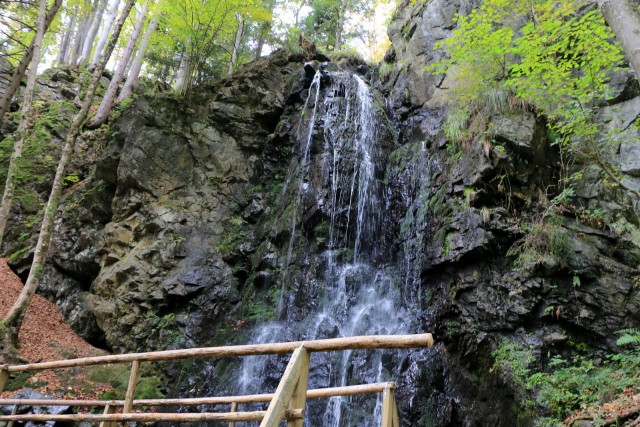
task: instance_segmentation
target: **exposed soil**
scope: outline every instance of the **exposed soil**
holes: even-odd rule
[[[19,335],[19,354],[30,363],[90,356],[105,355],[105,351],[95,348],[81,338],[65,323],[61,314],[56,306],[37,294],[29,305]],[[16,392],[25,388],[33,388],[44,394],[70,398],[96,398],[111,387],[104,384],[94,382],[89,379],[88,367],[83,369],[66,369],[42,371],[28,378],[14,379],[12,389],[19,385],[17,390],[3,392],[0,397],[5,398],[13,396]],[[18,296],[23,286],[21,280],[11,271],[5,259],[0,259],[0,316],[4,316]],[[8,387],[12,385],[10,380]]]

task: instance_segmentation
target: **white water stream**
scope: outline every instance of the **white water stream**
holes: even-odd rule
[[[328,248],[324,254],[327,267],[323,277],[317,278],[323,283],[317,307],[302,324],[292,324],[285,319],[264,325],[255,330],[251,340],[256,343],[282,341],[289,339],[315,339],[357,335],[406,333],[406,313],[403,308],[398,286],[379,258],[383,251],[380,249],[383,221],[382,187],[376,175],[376,159],[380,159],[380,129],[383,125],[375,106],[372,91],[362,79],[355,75],[339,72],[330,74],[330,85],[321,89],[321,73],[317,72],[312,82],[304,111],[311,109],[310,102],[314,102],[312,112],[307,123],[307,136],[300,150],[301,158],[295,178],[289,177],[288,182],[297,186],[298,195],[303,193],[315,135],[319,130],[323,137],[322,155],[329,159],[330,177],[327,187]],[[322,385],[339,386],[389,380],[393,373],[383,366],[383,351],[359,352],[346,351],[335,353],[323,360],[331,381]],[[379,425],[380,398],[371,397],[371,408],[362,411],[357,421],[347,415],[351,413],[350,398],[335,397],[325,401],[322,419],[307,419],[305,426],[332,427]],[[239,384],[240,393],[264,392],[258,379],[263,378],[268,365],[266,357],[248,357],[243,362]],[[297,237],[301,201],[299,195],[294,206],[294,217],[281,287],[281,296],[278,310],[281,315],[287,301],[285,281],[290,280],[288,271]]]

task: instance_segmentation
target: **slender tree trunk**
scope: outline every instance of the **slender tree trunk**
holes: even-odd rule
[[[228,68],[228,74],[230,77],[233,73],[238,63],[239,55],[244,34],[245,26],[245,21],[243,16],[237,16],[238,22],[238,27],[236,33],[231,59]]]
[[[58,57],[56,61],[58,65],[67,64],[69,51],[74,28],[78,13],[77,6],[74,8],[74,12],[71,18],[68,28],[63,37],[60,50]]]
[[[272,20],[268,20],[261,23],[259,30],[257,42],[254,59],[258,59],[261,57],[265,42],[268,35],[272,27]],[[263,0],[263,6],[272,14],[275,7],[275,0]]]
[[[109,11],[108,16],[97,43],[91,64],[91,68],[97,66],[99,60],[103,49],[105,45],[114,22],[117,15],[119,5],[121,0],[114,0],[111,9]]]
[[[96,3],[97,8],[95,13],[90,27],[87,33],[84,43],[82,51],[83,62],[87,63],[90,62],[91,53],[94,42],[101,23],[102,17],[107,5],[108,0],[98,0],[97,5]]]
[[[296,29],[299,25],[299,16],[302,10],[306,4],[307,2],[307,0],[301,0],[296,9],[294,13],[294,27],[296,27]]]
[[[261,24],[258,37],[255,53],[254,59],[258,59],[262,56],[262,52],[264,47],[266,36],[271,28],[271,22],[265,22]]]
[[[85,0],[85,6],[86,10],[78,26],[74,43],[73,56],[72,54],[71,65],[74,66],[78,65],[78,64],[82,58],[82,49],[88,28],[90,25],[92,14],[91,8],[86,6],[90,5],[90,0]]]
[[[111,80],[108,88],[98,108],[95,116],[91,122],[86,127],[90,129],[94,129],[105,123],[114,102],[120,84],[124,76],[129,60],[133,53],[147,14],[147,6],[145,5],[139,13],[135,24],[126,47]]]
[[[193,56],[189,51],[185,57],[184,67],[181,76],[182,84],[180,88],[180,93],[185,99],[189,99],[191,94],[191,90],[195,79],[195,75],[194,70],[198,70],[197,69],[196,65],[198,61]]]
[[[19,125],[7,174],[0,212],[0,248],[2,245],[2,241],[8,220],[10,209],[12,204],[15,185],[15,177],[18,166],[17,164],[18,160],[22,155],[23,148],[27,138],[32,101],[34,89],[37,78],[37,70],[40,60],[41,47],[46,29],[46,12],[47,0],[40,0],[35,37],[34,36],[32,54],[35,59],[31,61],[26,87],[23,100]]]
[[[157,26],[159,18],[159,14],[155,14],[147,29],[139,46],[133,63],[129,72],[128,76],[118,97],[117,102],[121,102],[129,98],[133,91],[133,86],[139,76],[144,60],[151,36],[155,30]]]
[[[622,46],[626,56],[635,73],[638,80],[640,80],[640,14],[637,3],[629,0],[597,0],[598,5],[602,11],[606,21],[612,29]]]
[[[29,47],[25,53],[18,66],[15,70],[10,83],[7,87],[0,101],[0,123],[3,121],[4,115],[8,110],[12,100],[17,91],[29,65],[33,58],[35,43],[35,36]],[[55,0],[53,4],[46,14],[44,24],[45,32],[46,32],[58,11],[62,3],[62,0]]]
[[[55,216],[59,203],[63,187],[65,170],[70,160],[76,140],[80,132],[81,126],[86,118],[105,66],[115,46],[127,17],[136,0],[128,0],[117,22],[105,51],[93,73],[92,78],[79,111],[70,125],[65,143],[57,169],[49,199],[46,206],[38,240],[28,278],[17,300],[6,315],[2,322],[3,329],[8,332],[2,337],[6,342],[0,343],[0,348],[9,348],[6,341],[9,337],[15,343],[26,310],[40,282],[51,238]]]
[[[335,43],[334,50],[336,51],[341,49],[342,45],[342,36],[344,29],[345,18],[346,10],[346,0],[341,0],[338,11],[338,20],[335,37]]]

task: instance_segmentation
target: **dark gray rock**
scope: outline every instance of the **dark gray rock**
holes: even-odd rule
[[[72,408],[68,406],[42,406],[20,405],[17,412],[18,415],[28,414],[47,415],[59,415],[72,413]],[[52,396],[48,396],[31,389],[27,389],[11,397],[14,399],[56,399]],[[27,421],[25,422],[17,422],[13,425],[19,426],[30,427],[44,426],[49,427],[62,427],[67,425],[70,423],[47,421],[49,422],[39,422]],[[0,414],[8,415],[12,414],[13,406],[0,406]]]

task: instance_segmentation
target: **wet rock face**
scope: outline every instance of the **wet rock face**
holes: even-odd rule
[[[559,155],[549,141],[544,120],[525,110],[490,115],[493,136],[489,144],[477,134],[460,146],[447,141],[442,128],[447,116],[446,95],[450,82],[423,71],[443,54],[432,46],[452,33],[455,13],[466,13],[479,3],[471,0],[441,0],[413,2],[404,1],[389,30],[393,45],[386,58],[387,73],[376,85],[387,97],[399,139],[385,134],[374,174],[384,196],[385,224],[381,237],[386,251],[376,260],[398,274],[401,294],[422,331],[434,331],[438,345],[434,350],[411,353],[402,360],[398,402],[407,425],[460,426],[487,425],[500,426],[529,425],[516,402],[521,391],[493,370],[492,352],[502,337],[525,340],[540,354],[563,349],[569,340],[604,348],[613,345],[614,331],[627,327],[640,314],[638,205],[620,187],[612,187],[594,165],[575,165],[583,177],[575,185],[571,206],[549,223],[542,223],[550,198],[559,193]],[[318,63],[281,52],[255,62],[232,78],[196,90],[190,103],[167,96],[138,98],[114,124],[93,175],[66,192],[41,290],[58,303],[73,327],[94,342],[122,351],[227,343],[246,338],[246,325],[274,318],[283,274],[288,278],[283,316],[301,322],[317,303],[319,280],[326,270],[327,228],[331,167],[322,133],[299,125],[314,113],[311,104],[302,112]],[[624,183],[634,189],[640,182],[638,131],[632,124],[640,111],[637,84],[625,71],[612,76],[613,96],[598,115],[604,136],[607,129],[624,129],[610,156],[619,163]],[[308,141],[310,160],[297,206],[288,173],[303,170],[300,146]],[[537,238],[533,258],[515,265],[515,252],[529,234]],[[234,370],[202,365],[207,384],[223,383]],[[274,385],[287,360],[279,359],[270,363]],[[54,85],[74,90],[64,73],[51,76]],[[328,361],[314,374],[319,385],[331,374]],[[293,225],[299,233],[294,249],[287,255]],[[192,377],[179,385],[185,392],[196,388]],[[350,257],[347,251],[335,254],[338,263]],[[180,367],[167,369],[177,379]],[[322,88],[332,87],[324,74]],[[322,331],[325,335],[338,334],[337,329]],[[346,155],[346,165],[358,163]],[[338,88],[333,97],[345,96]],[[320,408],[310,410],[321,418]]]
[[[29,414],[44,415],[54,415],[73,414],[72,407],[68,406],[39,406],[21,405],[17,411],[17,415]],[[48,396],[31,389],[27,389],[11,397],[14,399],[57,399],[53,396]],[[50,427],[63,426],[68,423],[50,421],[46,422],[23,421],[14,423],[18,426],[28,427],[45,426]],[[13,405],[8,406],[0,406],[0,414],[5,415],[12,415]]]
[[[454,18],[457,12],[465,16],[479,2],[475,0],[436,0],[427,2],[415,2],[403,1],[389,27],[388,32],[393,47],[385,54],[386,67],[390,69],[383,82],[391,106],[397,113],[404,114],[413,109],[424,106],[431,101],[443,82],[444,76],[434,76],[424,71],[425,67],[442,58],[442,52],[432,49],[435,43],[449,37],[455,26]]]
[[[640,293],[636,286],[638,274],[638,203],[620,188],[608,185],[602,171],[593,165],[580,164],[571,171],[583,174],[570,198],[571,209],[564,210],[554,220],[541,226],[550,199],[559,193],[559,156],[547,135],[545,123],[531,112],[521,111],[490,115],[491,143],[476,135],[462,145],[446,142],[442,128],[447,116],[446,93],[452,82],[422,71],[443,54],[432,50],[434,42],[448,36],[455,25],[451,19],[455,13],[467,14],[475,2],[450,0],[414,4],[404,2],[389,30],[393,46],[381,67],[380,87],[390,100],[400,133],[400,145],[391,155],[387,189],[396,227],[389,234],[395,236],[396,257],[407,279],[403,288],[404,295],[422,300],[421,318],[424,330],[433,331],[444,346],[410,363],[407,398],[421,401],[403,406],[406,417],[421,425],[494,425],[499,426],[530,425],[531,421],[516,403],[523,391],[491,371],[493,360],[491,354],[502,337],[528,342],[540,354],[563,351],[571,341],[585,343],[599,349],[614,347],[615,331],[630,326],[639,313]],[[638,130],[628,125],[638,119],[637,83],[624,70],[611,76],[612,96],[608,104],[602,106],[598,117],[603,139],[611,129],[621,130],[608,159],[620,168],[625,186],[638,189],[637,155]],[[544,248],[537,251],[520,245],[526,241]],[[524,253],[534,257],[517,263],[515,255]]]
[[[105,344],[116,351],[162,348],[211,340],[211,325],[235,311],[240,298],[239,283],[231,264],[223,259],[221,247],[227,239],[241,239],[232,235],[235,222],[255,223],[265,210],[263,196],[269,175],[278,167],[277,148],[267,147],[275,161],[267,156],[261,157],[284,109],[292,82],[303,77],[299,59],[281,51],[268,59],[262,59],[232,78],[198,90],[189,104],[170,96],[138,99],[112,126],[112,132],[92,178],[69,195],[57,227],[50,255],[51,265],[46,269],[41,291],[57,301],[74,328],[92,342]],[[243,247],[247,257],[254,249],[248,240]]]

